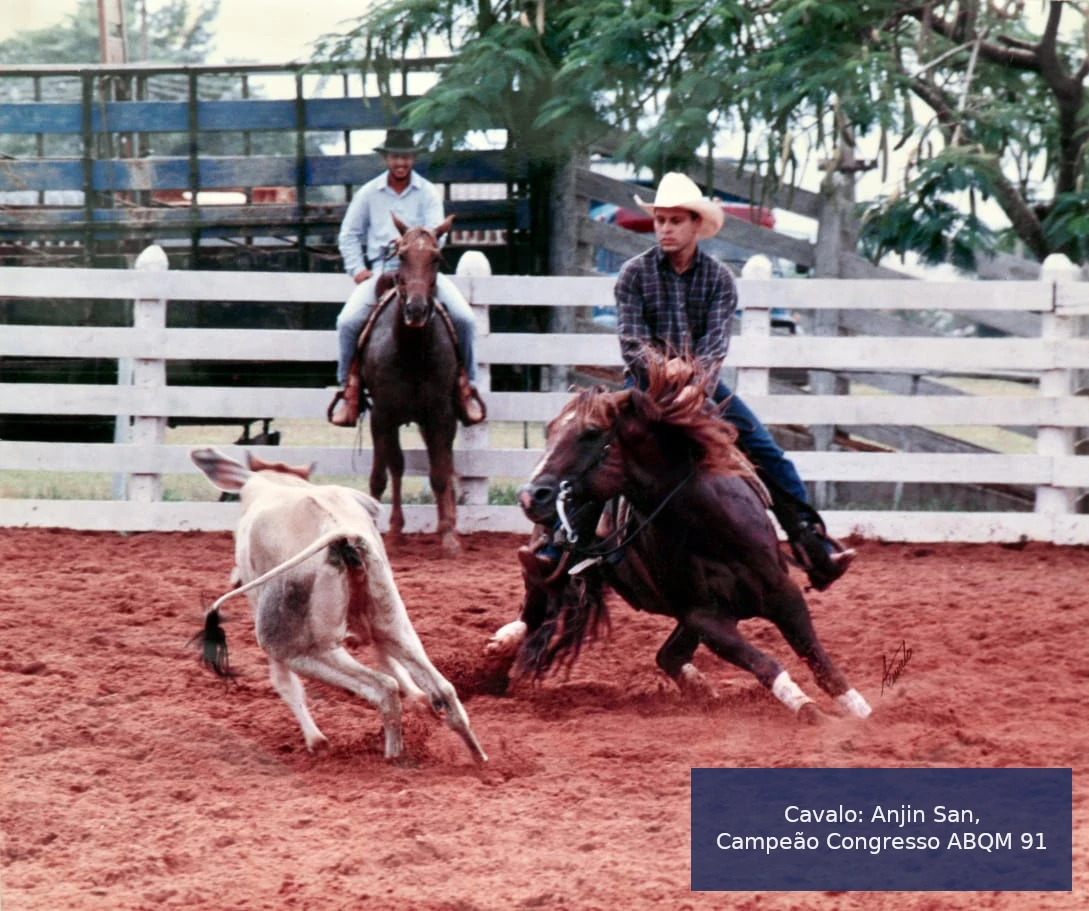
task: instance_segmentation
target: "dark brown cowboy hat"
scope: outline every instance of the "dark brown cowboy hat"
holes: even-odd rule
[[[410,154],[415,155],[421,152],[423,148],[415,145],[413,134],[411,130],[396,128],[387,130],[386,136],[383,144],[375,147],[374,151],[383,154]]]

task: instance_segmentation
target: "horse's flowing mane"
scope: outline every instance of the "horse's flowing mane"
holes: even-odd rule
[[[645,362],[646,389],[609,392],[600,387],[583,390],[560,412],[555,421],[573,418],[579,427],[593,426],[609,427],[614,425],[622,409],[628,402],[648,424],[666,425],[685,434],[699,454],[698,467],[702,473],[757,479],[755,469],[737,445],[737,429],[720,415],[722,406],[715,406],[706,393],[715,379],[693,357],[664,358],[648,357]]]
[[[768,505],[771,500],[751,463],[736,445],[737,429],[722,417],[721,406],[716,407],[707,395],[715,379],[692,357],[666,359],[647,357],[645,364],[646,388],[611,392],[600,386],[581,390],[549,424],[549,436],[554,428],[571,421],[577,431],[589,427],[610,428],[632,412],[651,429],[664,427],[682,434],[687,439],[701,473],[746,478]],[[594,564],[576,576],[567,575],[548,587],[544,622],[524,642],[518,658],[518,671],[539,680],[554,667],[570,669],[585,640],[594,638],[600,628],[607,629],[608,619],[602,567]]]

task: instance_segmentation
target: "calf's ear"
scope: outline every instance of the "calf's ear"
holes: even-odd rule
[[[229,492],[238,492],[252,476],[252,472],[240,463],[230,458],[213,448],[192,449],[189,456],[217,489]]]

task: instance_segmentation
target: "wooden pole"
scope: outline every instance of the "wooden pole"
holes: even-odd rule
[[[1074,454],[1074,429],[1070,427],[1040,425],[1037,432],[1037,455],[1056,460]],[[1064,487],[1045,485],[1036,488],[1035,512],[1058,516],[1074,512],[1075,491]],[[1057,313],[1052,302],[1052,310],[1042,314],[1041,335],[1043,340],[1057,346],[1076,336],[1078,317]],[[1054,286],[1062,282],[1072,282],[1081,280],[1080,270],[1064,254],[1052,254],[1046,258],[1041,268],[1041,280]],[[1074,393],[1074,372],[1066,367],[1043,371],[1040,376],[1039,394],[1046,397],[1063,398]]]
[[[588,154],[576,153],[556,169],[552,189],[551,207],[552,211],[551,226],[549,273],[554,276],[583,274],[589,267],[589,248],[578,242],[578,227],[580,220],[588,215],[588,200],[576,193],[576,178],[580,168],[589,169]],[[553,308],[550,316],[549,331],[555,333],[575,333],[578,314],[574,308]],[[549,370],[548,388],[554,391],[566,391],[572,383],[573,371],[565,365],[552,365]]]
[[[133,418],[131,440],[135,445],[158,446],[164,444],[167,415],[155,416],[138,415]],[[165,330],[167,301],[163,298],[137,299],[134,303],[133,326],[137,329],[152,329]],[[133,360],[132,383],[135,387],[166,387],[166,365],[164,360],[138,358]],[[128,499],[139,502],[159,502],[162,497],[162,475],[140,473],[132,476],[129,486]],[[169,267],[167,256],[160,246],[154,244],[144,249],[136,260],[135,267],[138,271],[165,272]]]
[[[490,263],[481,251],[469,250],[462,254],[456,268],[456,275],[470,280],[491,275]],[[489,501],[489,481],[487,477],[459,477],[463,504],[474,506],[486,506]],[[480,451],[490,450],[491,444],[489,421],[472,426],[459,428],[465,450]],[[478,342],[490,334],[489,309],[485,306],[472,306],[476,322],[476,333]],[[490,365],[478,361],[476,383],[477,389],[487,404],[487,394],[490,390]],[[473,305],[474,292],[471,285],[465,295],[469,303]]]

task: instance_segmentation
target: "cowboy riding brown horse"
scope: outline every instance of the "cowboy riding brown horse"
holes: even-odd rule
[[[575,660],[582,645],[607,621],[603,588],[611,587],[636,609],[673,617],[677,626],[656,655],[657,665],[683,689],[707,691],[708,685],[691,661],[701,643],[722,659],[749,671],[776,697],[805,721],[818,721],[823,714],[778,661],[745,640],[738,627],[739,621],[757,617],[771,622],[812,671],[819,687],[836,700],[842,712],[865,719],[871,708],[832,661],[817,637],[802,590],[791,577],[767,511],[770,500],[750,463],[736,446],[736,429],[720,418],[706,396],[706,378],[694,360],[650,361],[647,390],[582,389],[549,425],[544,456],[518,496],[524,512],[562,554],[558,568],[543,576],[541,570],[556,564],[539,560],[531,547],[520,552],[527,591],[521,617],[496,632],[485,651],[514,657],[521,672],[535,678]],[[628,507],[606,523],[601,520],[606,505],[621,496]]]
[[[377,290],[378,302],[362,331],[344,394],[350,403],[368,395],[374,452],[369,492],[377,499],[384,493],[388,478],[392,478],[391,535],[399,537],[405,526],[400,494],[405,461],[399,438],[399,427],[413,422],[418,425],[428,453],[430,484],[438,509],[438,531],[447,550],[457,550],[455,497],[453,485],[453,445],[458,420],[469,426],[486,418],[485,405],[469,383],[450,318],[436,298],[436,278],[442,258],[438,240],[452,227],[453,215],[434,228],[407,227],[395,214],[392,219],[401,235],[395,251],[400,263],[397,273],[380,278]]]

